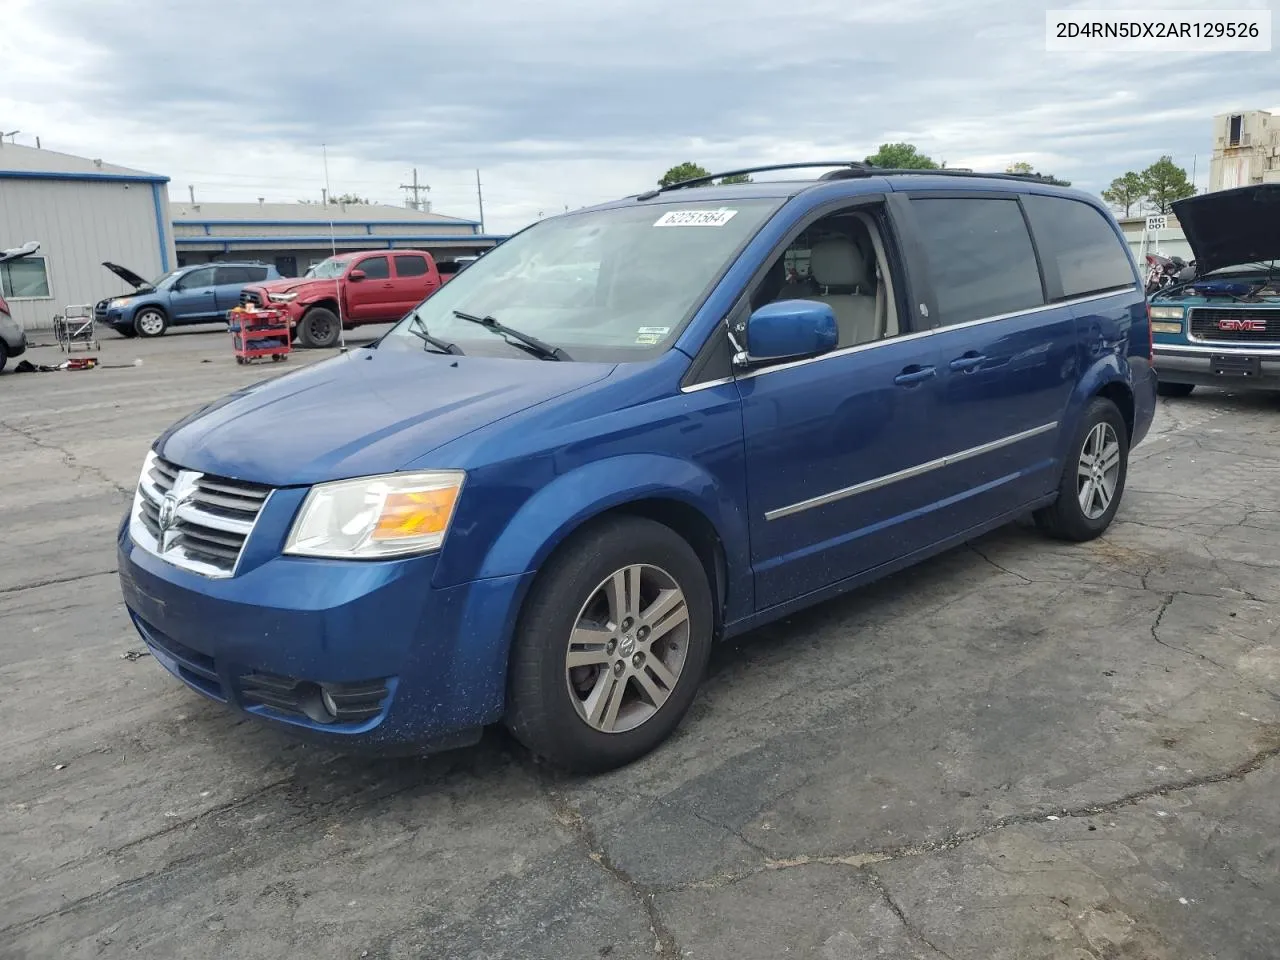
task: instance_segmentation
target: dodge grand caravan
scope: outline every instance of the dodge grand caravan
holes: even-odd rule
[[[473,742],[482,727],[502,719],[530,750],[565,769],[602,770],[639,758],[670,735],[691,705],[714,643],[898,570],[1030,512],[1047,535],[1082,542],[1111,524],[1124,490],[1129,449],[1146,435],[1156,403],[1150,328],[1140,279],[1114,219],[1095,198],[1027,177],[891,170],[831,163],[789,165],[786,169],[833,168],[819,178],[716,186],[706,177],[536,223],[484,256],[371,345],[224,397],[166,430],[145,458],[133,505],[118,534],[120,582],[132,620],[158,662],[198,692],[269,722],[352,749],[428,751]]]

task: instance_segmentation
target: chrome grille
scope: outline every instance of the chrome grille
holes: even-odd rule
[[[271,491],[270,487],[184,470],[150,452],[145,461],[135,496],[130,529],[131,537],[141,547],[175,565],[209,577],[224,578],[233,575],[245,543]]]
[[[1194,341],[1275,345],[1280,344],[1280,307],[1194,307],[1190,309],[1189,336]]]
[[[240,292],[239,302],[243,307],[252,304],[262,306],[264,302],[260,294],[255,291],[245,289]]]

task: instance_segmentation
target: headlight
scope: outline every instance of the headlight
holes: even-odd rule
[[[311,489],[290,531],[284,552],[291,555],[348,559],[385,558],[432,551],[442,546],[466,475],[460,470],[392,474],[316,485]]]
[[[1153,333],[1178,334],[1182,332],[1183,326],[1181,322],[1161,321],[1152,321],[1151,328]]]
[[[1154,320],[1176,320],[1181,321],[1184,316],[1184,308],[1180,307],[1160,306],[1152,306],[1150,309],[1150,317]]]
[[[130,301],[130,298],[118,298],[110,301],[109,306],[108,304],[109,309],[118,309],[127,306]]]
[[[269,300],[273,302],[289,302],[297,298],[298,295],[295,291],[290,293],[272,293],[268,294]]]

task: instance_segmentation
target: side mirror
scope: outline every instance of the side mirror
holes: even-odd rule
[[[355,282],[364,280],[366,276],[365,272],[359,269],[352,269],[348,275],[348,280]]]
[[[820,355],[834,349],[838,341],[838,330],[833,311],[828,304],[809,300],[787,300],[767,304],[751,314],[746,323],[745,342],[736,341],[739,351],[733,359],[736,366],[748,366],[762,362],[799,359]]]

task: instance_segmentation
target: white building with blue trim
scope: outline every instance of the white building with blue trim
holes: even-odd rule
[[[128,292],[125,283],[102,267],[104,260],[124,265],[146,277],[159,277],[177,265],[167,188],[168,177],[81,157],[5,142],[0,148],[0,248],[14,247],[35,239],[42,245],[38,255],[0,265],[0,288],[16,320],[29,330],[50,329],[53,317],[68,305],[91,304],[105,297]]]
[[[378,204],[335,204],[201,202],[173,204],[173,225],[179,265],[232,260],[250,260],[274,265],[283,276],[297,276],[332,254],[376,249],[409,248],[428,251],[437,261],[478,255],[504,238],[483,233],[479,222],[416,209]]]

